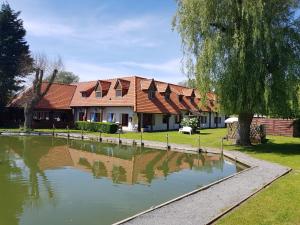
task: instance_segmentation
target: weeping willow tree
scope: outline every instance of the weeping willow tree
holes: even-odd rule
[[[239,118],[240,128],[239,134],[241,145],[250,145],[250,126],[254,114],[259,114],[284,117],[294,117],[299,114],[299,109],[300,39],[300,22],[295,13],[299,6],[299,0],[187,0],[177,0],[177,12],[174,19],[173,26],[181,35],[185,66],[189,75],[195,77],[199,91],[203,94],[209,91],[215,91],[218,96],[221,110],[230,115],[237,114]]]

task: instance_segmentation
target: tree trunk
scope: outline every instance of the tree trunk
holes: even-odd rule
[[[24,129],[25,131],[32,130],[33,113],[33,107],[27,106],[27,104],[24,108],[24,115],[25,119],[24,124]]]
[[[242,146],[249,146],[251,145],[250,136],[250,126],[252,122],[253,116],[253,114],[251,113],[240,113],[238,117],[239,125],[239,137],[237,141],[237,145],[238,144]]]

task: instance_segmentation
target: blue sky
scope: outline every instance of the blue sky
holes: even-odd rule
[[[65,69],[79,75],[82,81],[129,75],[139,75],[175,83],[184,80],[185,76],[181,72],[180,60],[182,56],[180,39],[176,31],[172,31],[171,23],[176,9],[175,0],[60,0],[7,0],[14,10],[21,11],[21,17],[24,21],[24,25],[27,31],[27,40],[33,53],[44,53],[52,57],[61,56],[65,65]]]

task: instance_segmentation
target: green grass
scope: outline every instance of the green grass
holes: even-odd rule
[[[233,211],[217,222],[217,224],[228,225],[244,224],[248,225],[300,225],[300,138],[296,138],[273,136],[269,136],[267,143],[258,145],[251,147],[238,147],[228,142],[224,142],[224,148],[230,150],[239,150],[257,158],[277,163],[290,167],[294,170],[289,174],[278,180]],[[189,135],[187,134],[180,134],[175,131],[163,132],[143,133],[143,139],[166,142],[166,135],[169,134],[169,143],[191,144],[189,145],[198,146],[198,134]],[[201,145],[209,147],[220,147],[221,143],[221,139],[226,133],[226,129],[203,129],[201,132]],[[127,133],[121,134],[121,138],[140,139],[140,133]],[[103,136],[109,136],[118,137],[118,134],[103,134]],[[36,130],[39,131],[53,131],[51,130]],[[71,130],[71,132],[82,132],[80,131],[75,131]],[[56,130],[59,132],[66,130]]]

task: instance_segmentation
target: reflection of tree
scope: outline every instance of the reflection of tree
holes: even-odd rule
[[[188,163],[190,167],[190,169],[192,169],[194,164],[194,157],[196,156],[189,154],[185,154],[185,160],[184,161]]]
[[[41,203],[40,194],[40,189],[46,190],[49,198],[55,202],[54,191],[44,171],[41,170],[38,165],[40,158],[47,154],[52,145],[61,145],[61,142],[56,143],[47,137],[6,137],[1,139],[1,143],[18,155],[22,157],[22,161],[27,168],[28,174],[20,172],[23,176],[22,181],[22,185],[26,185],[26,190],[22,191],[24,198],[23,204],[26,199],[27,203],[29,200],[31,205],[37,205]],[[2,204],[7,204],[7,202],[11,202],[18,201],[18,195],[22,195],[16,191],[11,195],[9,195],[9,199]],[[15,167],[13,167],[7,172],[12,175]],[[11,159],[11,165],[15,164],[15,159]],[[13,183],[12,186],[18,186],[18,184]],[[3,187],[2,181],[0,187]],[[6,181],[11,183],[13,181]]]
[[[107,177],[108,175],[107,170],[104,163],[100,161],[95,161],[93,165],[92,172],[93,170],[93,174],[96,178]]]
[[[154,170],[154,166],[161,160],[161,158],[167,153],[162,151],[156,156],[155,157],[155,158],[148,163],[147,164],[145,169],[146,170],[142,172],[146,175],[146,176],[148,183],[152,183],[151,182],[153,179],[155,174]]]
[[[118,183],[125,182],[126,180],[126,170],[121,166],[113,166],[112,173],[112,177],[113,183]]]
[[[15,225],[19,224],[19,216],[23,211],[23,205],[27,199],[28,187],[27,183],[23,182],[23,178],[22,170],[16,165],[14,161],[9,158],[8,153],[5,152],[2,144],[0,151],[0,191],[1,195],[0,204],[0,224],[4,224]]]
[[[81,158],[83,157],[80,158],[78,163],[81,165],[85,166],[87,169],[91,169],[93,167],[91,165],[86,158]]]

